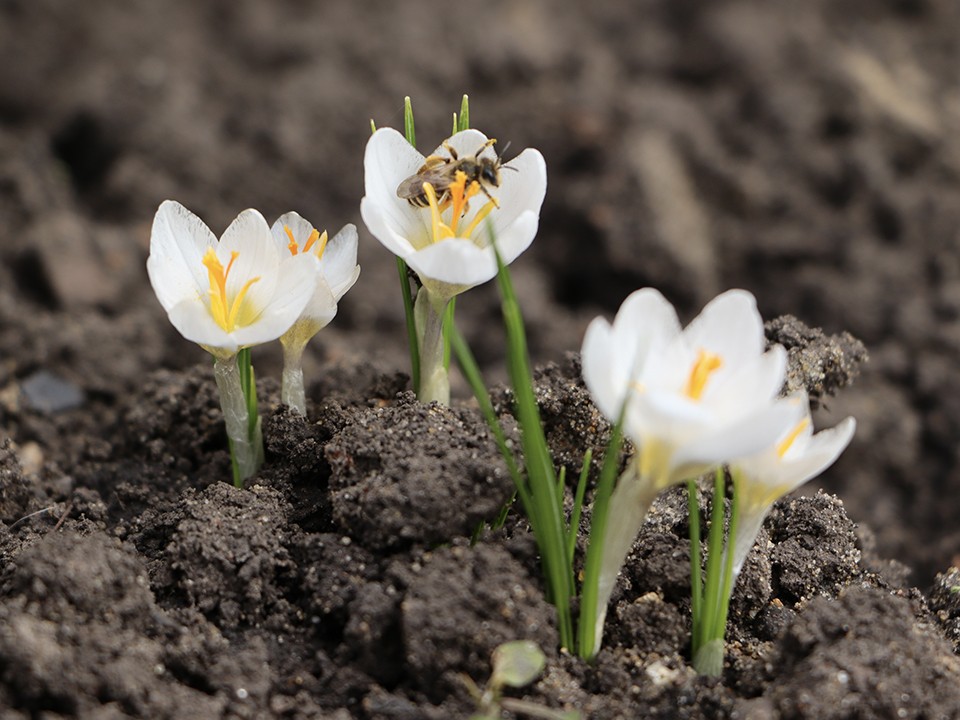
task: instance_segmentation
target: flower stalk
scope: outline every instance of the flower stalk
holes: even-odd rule
[[[414,314],[418,335],[417,345],[420,371],[418,397],[423,402],[435,401],[445,405],[449,404],[450,396],[450,387],[446,359],[444,324],[449,300],[434,298],[426,288],[421,288],[417,295],[414,308]]]

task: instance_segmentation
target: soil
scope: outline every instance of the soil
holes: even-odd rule
[[[307,2],[205,2],[0,0],[0,664],[0,718],[467,718],[475,707],[463,675],[483,686],[496,645],[531,638],[548,654],[545,673],[515,696],[591,718],[955,718],[960,705],[960,498],[960,93],[956,82],[960,5],[950,0],[851,0],[774,4],[753,0],[550,3]],[[771,339],[791,351],[790,386],[809,389],[823,426],[855,414],[858,437],[833,469],[772,512],[734,592],[725,674],[714,681],[690,669],[688,531],[683,492],[666,493],[654,506],[610,603],[606,646],[592,665],[561,652],[529,528],[516,510],[502,530],[475,532],[512,493],[508,473],[463,381],[455,375],[453,408],[421,405],[411,396],[395,263],[359,222],[363,150],[370,124],[401,126],[401,97],[413,96],[422,151],[443,139],[462,92],[470,93],[472,123],[513,148],[538,147],[548,160],[549,188],[536,243],[511,267],[526,319],[545,427],[555,459],[575,478],[587,447],[600,456],[608,431],[581,384],[576,354],[587,322],[645,284],[660,288],[688,320],[715,293],[736,285],[756,293]],[[332,232],[348,221],[361,226],[361,279],[307,351],[308,419],[278,406],[279,349],[255,349],[267,462],[245,489],[234,488],[210,359],[169,326],[144,273],[152,214],[167,197],[182,201],[219,232],[243,207],[259,207],[269,219],[293,208]],[[488,378],[508,435],[516,442],[496,290],[490,283],[458,299],[458,320]]]

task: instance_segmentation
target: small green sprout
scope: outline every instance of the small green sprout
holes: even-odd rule
[[[471,720],[498,720],[503,710],[517,714],[547,720],[579,720],[580,714],[575,711],[560,711],[544,707],[537,703],[502,696],[504,688],[523,688],[535,681],[545,668],[546,658],[538,646],[531,641],[519,640],[502,644],[494,650],[491,660],[493,671],[485,688],[481,690],[469,676],[463,675],[462,680],[478,705],[478,713],[471,716]]]

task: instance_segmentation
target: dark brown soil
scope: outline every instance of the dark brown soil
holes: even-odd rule
[[[492,648],[505,640],[532,638],[549,656],[544,676],[517,696],[592,718],[954,718],[960,710],[960,550],[960,260],[960,96],[957,89],[959,5],[951,0],[849,0],[775,4],[754,0],[558,3],[325,2],[0,0],[0,687],[2,718],[467,718],[474,706],[460,674],[485,682]],[[767,335],[791,350],[791,384],[811,390],[825,426],[853,413],[859,421],[854,445],[815,488],[777,505],[735,590],[726,670],[720,680],[699,679],[688,666],[689,584],[687,522],[682,493],[666,494],[654,508],[611,602],[607,646],[592,666],[561,653],[530,533],[516,512],[502,531],[469,538],[511,493],[507,473],[462,381],[454,377],[454,408],[420,406],[407,392],[405,337],[393,258],[361,229],[361,279],[307,353],[309,421],[277,408],[279,351],[256,349],[268,462],[246,490],[233,489],[210,359],[169,326],[143,272],[152,213],[164,198],[180,199],[219,231],[245,206],[259,207],[269,219],[294,208],[330,231],[359,220],[363,148],[370,124],[399,126],[403,95],[414,97],[421,150],[442,140],[461,93],[470,92],[473,123],[515,149],[537,146],[546,156],[550,185],[537,241],[513,267],[538,371],[538,394],[555,459],[574,476],[589,446],[599,455],[608,431],[579,383],[576,356],[586,323],[644,284],[658,287],[689,317],[716,292],[735,285],[752,290],[772,320]],[[498,300],[492,284],[461,297],[457,316],[491,382],[505,378]],[[511,435],[510,392],[497,388],[493,395]]]

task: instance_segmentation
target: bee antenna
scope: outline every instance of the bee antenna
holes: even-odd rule
[[[499,154],[501,156],[505,155],[510,146],[512,142],[513,141],[507,141],[507,142],[503,147]]]

